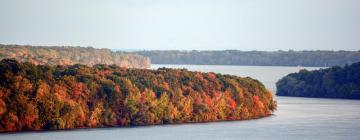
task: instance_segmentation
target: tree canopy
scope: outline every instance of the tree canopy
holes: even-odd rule
[[[176,69],[160,68],[156,70],[123,68],[116,65],[110,65],[98,64],[91,67],[79,64],[66,66],[36,65],[27,62],[23,63],[12,59],[4,59],[0,63],[0,131],[47,130],[100,127],[164,124],[234,120],[252,119],[271,115],[276,108],[276,104],[271,93],[259,81],[246,77],[241,77],[211,73],[193,72],[183,69]]]
[[[167,51],[138,51],[134,53],[149,57],[154,64],[190,64],[213,65],[244,65],[267,66],[310,66],[325,67],[338,65],[343,66],[346,64],[349,64],[360,61],[360,51],[291,51],[243,51],[235,50],[213,51],[180,51],[171,50]]]
[[[351,65],[347,65],[343,67],[335,66],[330,68],[312,71],[302,70],[297,73],[293,73],[286,76],[281,79],[276,83],[277,89],[277,95],[282,96],[289,96],[312,97],[339,98],[360,99],[360,62]]]

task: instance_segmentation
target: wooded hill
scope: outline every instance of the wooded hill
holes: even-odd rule
[[[0,59],[12,58],[22,62],[30,62],[36,64],[62,65],[66,65],[81,64],[91,66],[97,64],[115,64],[122,67],[137,68],[150,68],[150,59],[141,55],[125,53],[126,52],[113,52],[108,49],[97,49],[90,47],[82,47],[60,46],[39,46],[17,45],[0,45]]]
[[[266,66],[307,66],[326,67],[338,65],[342,66],[360,61],[360,51],[268,51],[240,51],[236,50],[214,51],[180,51],[170,50],[168,51],[142,51],[132,52],[134,53],[149,57],[153,64],[188,64],[211,65],[243,65]]]
[[[100,64],[89,67],[85,65],[58,66],[42,65],[36,65],[29,63],[23,63],[8,59],[4,59],[0,63],[0,131],[47,130],[100,127],[144,125],[201,122],[233,120],[253,119],[270,115],[276,108],[276,104],[271,93],[258,81],[253,79],[212,73],[192,72],[185,69],[173,69],[161,68],[157,70],[141,69],[128,69],[119,67],[115,65],[104,65]]]
[[[312,71],[302,70],[297,73],[293,73],[286,76],[277,82],[277,95],[282,96],[289,96],[310,97],[333,98],[339,98],[360,99],[360,62],[349,65],[342,67],[337,66],[330,68]]]

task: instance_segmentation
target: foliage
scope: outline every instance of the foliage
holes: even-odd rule
[[[302,70],[297,73],[293,73],[286,76],[277,82],[277,95],[284,96],[316,97],[339,98],[360,99],[360,62],[353,64],[349,66],[347,65],[343,67],[336,66],[331,68],[324,69],[312,71]]]
[[[173,69],[161,68],[157,70],[137,69],[127,69],[112,65],[95,65],[91,67],[84,65],[60,66],[35,65],[30,63],[21,63],[11,59],[5,59],[0,62],[0,131],[45,130],[80,128],[87,127],[102,127],[182,123],[249,119],[262,117],[270,115],[276,109],[276,103],[273,99],[272,94],[259,82],[250,78],[243,78],[234,76],[211,73],[192,72],[185,69]]]

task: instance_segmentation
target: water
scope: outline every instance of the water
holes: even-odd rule
[[[92,139],[98,140],[121,139],[132,140],[130,139],[152,140],[167,140],[171,139],[178,140],[190,139],[203,140],[226,140],[249,139],[261,140],[266,139],[283,140],[294,139],[307,140],[311,139],[330,140],[337,140],[341,139],[348,140],[360,140],[360,101],[354,100],[332,99],[301,98],[295,97],[277,97],[278,105],[278,109],[272,116],[260,119],[244,121],[221,122],[194,124],[168,125],[125,128],[113,128],[85,129],[65,131],[39,132],[32,132],[9,134],[0,134],[0,140],[17,140],[21,139],[34,140],[50,139],[52,140],[75,139],[81,139],[85,140]],[[212,71],[216,72],[242,76],[250,76],[259,80],[265,84],[270,90],[275,91],[275,82],[286,74],[299,71],[299,67],[273,67],[251,66],[231,66],[177,65],[153,65],[152,68],[163,67],[181,68],[185,67],[190,70],[203,71]],[[320,69],[318,68],[305,68],[308,69]]]
[[[243,66],[221,65],[158,65],[154,64],[150,67],[153,69],[162,68],[160,67],[177,68],[185,68],[192,71],[212,72],[224,74],[229,74],[244,77],[251,77],[260,81],[270,90],[275,93],[276,89],[275,83],[281,78],[287,75],[287,74],[297,72],[302,69],[313,70],[319,69],[322,67],[290,67],[268,66]]]

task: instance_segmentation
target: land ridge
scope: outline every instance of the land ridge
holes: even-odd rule
[[[107,65],[115,64],[122,67],[135,68],[149,68],[151,63],[149,58],[147,57],[135,54],[123,52],[114,52],[109,49],[98,49],[90,47],[68,46],[41,46],[19,45],[4,45],[0,44],[0,59],[6,59],[10,58],[15,59],[22,62],[30,62],[34,64],[62,65],[66,65],[81,64],[91,66],[97,64],[109,64]]]

